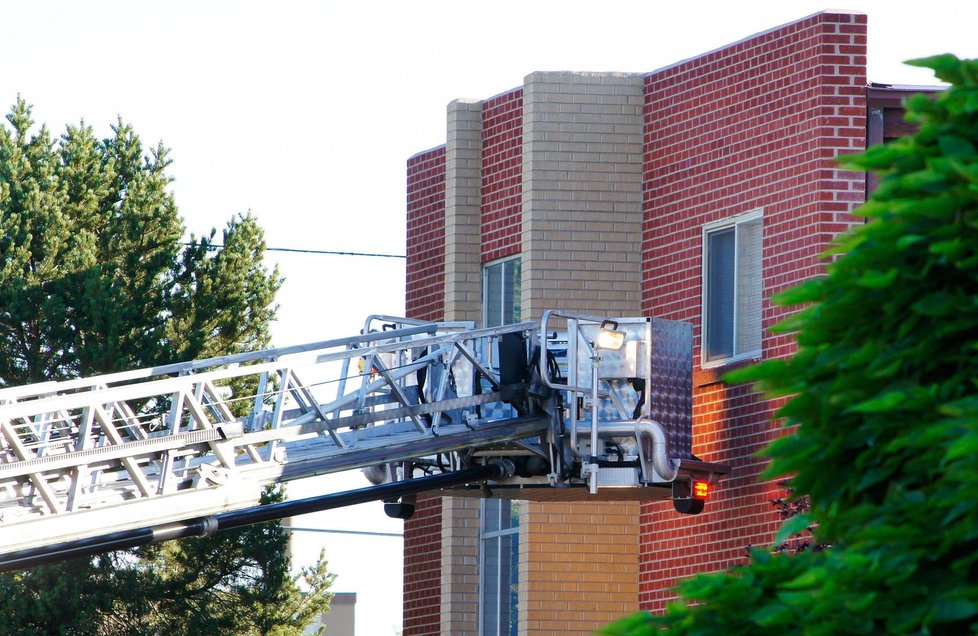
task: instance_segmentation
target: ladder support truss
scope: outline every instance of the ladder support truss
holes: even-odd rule
[[[477,331],[469,325],[404,322],[389,330],[371,331],[356,337],[57,383],[0,390],[0,545],[9,550],[92,536],[109,527],[119,530],[145,523],[147,510],[156,522],[176,521],[257,504],[262,487],[321,474],[451,452],[483,444],[496,444],[519,438],[546,435],[550,421],[544,416],[504,419],[505,425],[477,416],[481,409],[527,399],[524,385],[504,386],[474,354],[503,333],[520,333],[532,339],[533,323]],[[473,391],[472,378],[484,377],[497,390],[485,393]],[[451,386],[466,377],[469,386]],[[432,379],[420,387],[419,378]]]
[[[303,507],[258,506],[264,487],[360,467],[374,487],[323,501],[330,506],[364,497],[368,500],[451,486],[454,496],[482,496],[486,490],[464,485],[488,479],[496,496],[542,500],[675,498],[678,512],[702,511],[702,503],[688,504],[693,479],[712,480],[729,469],[692,457],[691,327],[683,323],[647,318],[610,320],[548,311],[541,321],[475,330],[471,323],[433,323],[383,316],[369,317],[359,336],[71,380],[0,389],[0,569],[158,540],[207,533],[241,519],[258,519]],[[615,325],[618,349],[603,349],[597,344],[606,324]]]

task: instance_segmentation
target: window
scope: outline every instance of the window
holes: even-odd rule
[[[479,562],[480,566],[480,593],[479,636],[516,636],[518,623],[518,608],[519,513],[516,501],[484,498],[481,505]],[[483,326],[490,327],[519,322],[521,317],[521,258],[515,257],[485,265],[483,269]]]
[[[480,636],[516,636],[518,624],[518,574],[519,512],[517,500],[483,499],[481,512],[480,545],[481,588],[480,593]]]
[[[713,366],[725,362],[758,356],[761,352],[762,280],[762,214],[760,210],[704,226],[703,366]]]
[[[483,269],[483,326],[491,327],[520,322],[521,271],[521,259],[517,257],[485,265]]]

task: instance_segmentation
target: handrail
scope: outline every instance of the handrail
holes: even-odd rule
[[[59,383],[55,382],[44,383],[44,391],[12,393],[18,389],[30,389],[32,385],[0,390],[0,417],[9,418],[23,417],[38,412],[87,406],[93,398],[92,394],[81,392],[65,392],[85,387],[99,387],[103,395],[115,400],[126,400],[144,397],[148,394],[167,392],[184,384],[188,378],[184,376],[145,380],[160,375],[167,375],[180,371],[199,370],[247,361],[270,360],[256,365],[216,369],[203,372],[190,378],[192,382],[222,380],[276,370],[300,362],[296,360],[282,361],[278,359],[287,354],[315,353],[329,346],[344,345],[348,342],[371,342],[428,333],[429,326],[385,332],[378,332],[354,338],[346,338],[299,346],[265,350],[251,354],[241,354],[98,376],[91,376]],[[535,328],[534,322],[439,335],[430,335],[416,343],[418,347],[432,346],[496,335],[507,332]],[[313,363],[340,361],[353,355],[362,356],[396,350],[405,346],[402,342],[374,344],[367,348],[351,351],[347,350],[315,355]],[[31,402],[14,401],[29,396],[49,396],[42,407]],[[141,379],[146,382],[108,386],[113,383]]]
[[[396,325],[407,326],[413,326],[436,325],[440,330],[451,329],[471,330],[475,328],[474,321],[452,321],[450,322],[425,320],[381,314],[371,314],[365,319],[362,333],[366,334],[374,332],[372,325],[373,321],[380,321],[386,323],[392,323]]]
[[[592,322],[600,324],[605,318],[555,310],[546,310],[541,319],[541,354],[538,361],[540,376],[546,386],[554,390],[566,390],[581,393],[589,391],[589,387],[574,386],[567,384],[560,384],[552,383],[547,372],[547,344],[548,322],[551,317],[560,317],[570,320]]]
[[[168,364],[145,368],[60,381],[53,381],[9,387],[0,389],[0,400],[18,399],[82,389],[119,382],[127,382],[156,376],[185,373],[212,367],[280,358],[286,356],[374,341],[423,334],[434,335],[437,331],[438,325],[434,323],[425,324],[392,332],[380,332],[362,335],[242,353]]]
[[[592,388],[575,385],[555,383],[551,382],[547,368],[548,352],[547,345],[548,323],[552,316],[564,318],[574,324],[568,326],[568,355],[569,377],[576,379],[577,356],[570,353],[577,351],[577,341],[582,334],[580,330],[581,320],[590,323],[601,324],[606,318],[556,310],[546,310],[541,319],[541,354],[538,361],[539,369],[539,374],[545,385],[552,390],[562,390],[583,394],[591,391],[593,403],[591,435],[591,449],[594,454],[597,443],[597,405],[598,385],[597,370],[592,375]],[[577,436],[578,420],[576,409],[572,409],[570,422],[572,446],[572,451],[576,457],[581,457],[577,448],[578,440]],[[595,354],[592,345],[585,340],[593,361]]]

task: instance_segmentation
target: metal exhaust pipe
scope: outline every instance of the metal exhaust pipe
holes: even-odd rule
[[[666,482],[671,482],[675,480],[679,473],[680,460],[669,458],[668,440],[662,427],[656,420],[640,419],[635,424],[635,432],[642,469],[643,477],[647,482],[653,481],[653,474],[656,474]]]

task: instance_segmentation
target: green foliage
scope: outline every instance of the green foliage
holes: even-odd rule
[[[262,636],[273,633],[282,636],[300,636],[306,625],[322,612],[328,611],[331,594],[328,590],[335,577],[328,572],[326,560],[322,552],[315,565],[292,578],[287,552],[288,538],[278,521],[221,533],[208,540],[169,542],[141,550],[138,570],[144,578],[140,586],[151,595],[127,599],[138,608],[124,634],[161,634],[183,636],[202,634],[232,634],[246,636]],[[301,578],[310,591],[303,595],[297,583]],[[115,609],[114,620],[123,613]]]
[[[119,120],[110,139],[98,140],[89,126],[70,126],[56,142],[44,126],[32,136],[31,108],[20,99],[7,117],[10,127],[0,126],[0,352],[0,386],[66,378],[260,348],[269,344],[268,323],[275,317],[274,298],[281,282],[277,271],[268,272],[262,263],[265,246],[262,230],[249,214],[231,219],[223,233],[224,250],[212,251],[214,231],[182,248],[184,228],[170,191],[168,150],[160,144],[144,156],[143,144],[130,126]]]
[[[21,636],[52,635],[158,636],[195,636],[201,634],[255,636],[299,636],[317,615],[328,610],[332,595],[328,590],[334,579],[322,554],[316,564],[291,577],[286,533],[277,522],[223,532],[210,539],[174,541],[132,552],[109,553],[93,559],[80,559],[0,577],[0,634]],[[300,579],[309,592],[302,594],[298,584]]]
[[[808,282],[778,299],[783,304],[810,303],[782,324],[782,330],[797,330],[799,350],[791,359],[766,363],[736,374],[736,381],[756,380],[770,395],[793,395],[779,413],[797,431],[774,442],[764,453],[772,460],[768,476],[792,474],[792,487],[811,496],[811,516],[818,524],[817,539],[833,544],[832,550],[786,557],[755,551],[750,564],[726,574],[696,577],[680,587],[684,599],[661,617],[636,616],[608,628],[607,634],[785,634],[863,634],[870,633],[959,634],[978,632],[978,359],[978,63],[945,55],[912,63],[930,68],[952,86],[936,99],[919,96],[908,101],[908,117],[920,126],[917,134],[846,159],[853,168],[880,170],[883,179],[871,200],[856,212],[869,222],[839,239],[825,277]]]
[[[32,134],[31,107],[19,99],[0,128],[0,386],[62,379],[268,347],[269,325],[275,314],[274,297],[281,283],[277,270],[269,272],[262,263],[265,248],[263,232],[251,215],[235,216],[223,230],[222,250],[212,249],[215,232],[182,246],[184,228],[169,188],[168,151],[161,144],[147,152],[130,126],[119,120],[110,138],[98,140],[88,125],[71,126],[55,141],[45,127]],[[277,523],[222,534],[214,538],[176,542],[132,552],[116,553],[0,576],[0,634],[263,634],[298,635],[311,618],[328,607],[331,578],[323,559],[302,574],[310,593],[301,596],[297,580],[290,577],[286,535]],[[233,395],[248,395],[249,387],[232,385]]]

